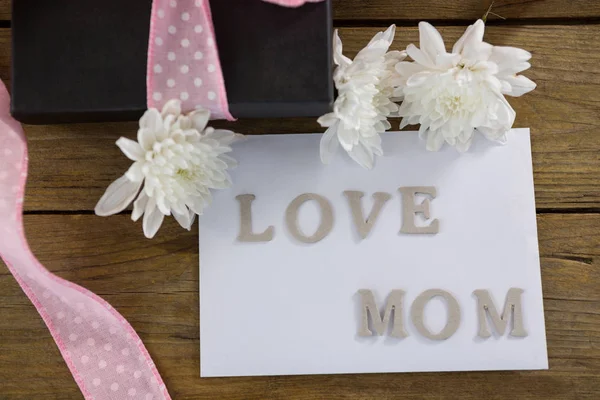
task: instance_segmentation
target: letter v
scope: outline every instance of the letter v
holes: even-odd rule
[[[383,192],[377,192],[373,194],[374,203],[370,213],[366,219],[364,218],[361,200],[365,193],[358,191],[343,191],[348,201],[356,228],[361,238],[364,239],[368,236],[384,205],[391,198],[390,194]]]

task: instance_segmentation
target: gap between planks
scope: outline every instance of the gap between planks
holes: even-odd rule
[[[564,208],[566,209],[558,208],[555,209],[551,208],[537,208],[535,213],[539,215],[548,214],[600,214],[600,208],[593,208]],[[95,215],[94,210],[25,210],[22,215]],[[131,215],[131,210],[125,210],[118,214]]]
[[[517,26],[524,25],[547,26],[596,25],[600,24],[600,17],[591,17],[587,18],[530,18],[508,19],[502,20],[500,19],[486,20],[486,26]],[[354,20],[350,19],[335,19],[333,25],[337,28],[378,28],[394,24],[398,27],[416,27],[421,20],[417,19],[379,19],[375,20],[371,19],[365,20],[358,19]],[[475,19],[424,19],[434,26],[444,26],[448,27],[455,26],[467,26],[474,23]]]
[[[501,19],[491,19],[486,21],[486,26],[507,26],[530,25],[543,26],[556,25],[560,26],[581,25],[595,25],[600,24],[600,17],[574,18],[564,18],[512,18],[503,20]],[[398,27],[413,27],[417,26],[421,19],[392,19],[333,19],[335,28],[364,28],[375,27],[377,28],[394,24]],[[466,26],[471,24],[476,20],[472,19],[424,19],[434,26]],[[0,29],[4,28],[8,29],[12,28],[12,20],[0,20]]]

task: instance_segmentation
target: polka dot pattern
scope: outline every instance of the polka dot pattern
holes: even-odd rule
[[[0,255],[23,289],[33,301],[36,308],[46,323],[63,357],[87,394],[86,398],[100,400],[110,398],[145,398],[148,393],[156,400],[170,400],[154,365],[136,334],[124,318],[105,301],[87,290],[52,274],[37,261],[24,240],[22,209],[23,197],[27,174],[27,149],[24,134],[19,123],[9,116],[9,96],[4,85],[0,83]],[[169,3],[157,0],[164,8]],[[159,386],[153,379],[159,378]],[[155,46],[161,42],[155,39]],[[32,366],[37,361],[31,359]]]
[[[161,108],[170,99],[180,99],[185,113],[202,106],[211,111],[212,119],[233,119],[228,110],[226,94],[214,35],[214,31],[208,8],[208,0],[154,1],[161,4],[153,8],[153,27],[149,55],[148,86],[148,108]]]
[[[25,137],[19,123],[9,116],[9,95],[4,85],[0,83],[0,238],[0,253],[9,269],[29,296],[47,324],[63,356],[85,393],[86,398],[99,399],[135,397],[150,400],[171,400],[162,380],[141,342],[127,321],[105,301],[82,287],[61,279],[47,271],[35,258],[23,241],[22,208],[27,162]],[[228,112],[225,92],[207,0],[153,0],[149,57],[148,70],[148,105],[158,107],[169,98],[184,98],[184,108],[190,109],[201,103],[211,110],[215,118],[232,118]],[[204,103],[209,97],[216,101]],[[208,70],[207,65],[215,66]]]

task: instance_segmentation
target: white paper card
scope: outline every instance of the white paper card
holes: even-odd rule
[[[241,164],[233,173],[233,188],[215,192],[214,201],[200,221],[200,302],[201,376],[226,376],[471,370],[547,369],[547,358],[535,210],[529,129],[511,130],[506,146],[490,143],[479,137],[469,152],[461,154],[448,146],[439,152],[428,152],[415,132],[393,132],[382,135],[386,155],[377,159],[374,170],[364,170],[340,153],[329,165],[322,165],[319,158],[320,134],[254,136],[234,145],[234,156]],[[420,335],[411,320],[411,303],[421,292],[435,288],[451,292],[460,306],[461,321],[457,331],[448,340],[434,341]],[[315,193],[327,198],[333,207],[334,229],[322,240],[312,245],[294,240],[286,226],[285,211],[292,200],[303,193]],[[405,290],[403,323],[409,337],[400,339],[389,336],[358,337],[361,315],[360,289],[371,289],[381,313],[392,289]],[[474,290],[487,288],[500,314],[508,291],[511,287],[522,288],[522,312],[526,337],[510,337],[511,320],[503,336],[478,337],[478,308]],[[430,203],[431,219],[439,219],[439,234],[401,234],[401,195],[397,188],[408,186],[434,186],[438,194]],[[385,192],[391,194],[367,239],[360,240],[343,192],[347,190],[364,191],[363,208],[365,216],[371,209],[373,192]],[[273,225],[274,240],[262,243],[242,243],[237,240],[240,228],[240,207],[236,195],[255,194],[252,206],[253,232],[260,233]],[[425,307],[424,322],[433,333],[442,330],[447,318],[446,304],[436,297]],[[315,201],[300,207],[299,226],[310,235],[320,223]],[[415,216],[416,225],[429,223],[423,217]],[[488,317],[488,327],[495,332]]]

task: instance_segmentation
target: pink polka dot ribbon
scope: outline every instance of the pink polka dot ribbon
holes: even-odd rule
[[[137,334],[125,319],[105,301],[90,291],[50,273],[31,253],[23,230],[22,210],[28,163],[26,140],[20,124],[9,115],[9,95],[4,85],[0,82],[0,255],[21,287],[38,311],[48,328],[86,400],[119,399],[166,400],[171,399],[151,358]]]
[[[32,254],[24,234],[22,211],[28,163],[25,135],[19,123],[9,115],[10,98],[4,84],[0,82],[0,256],[25,293],[34,305],[48,328],[86,400],[122,400],[126,399],[167,400],[171,399],[154,363],[140,339],[129,323],[104,300],[88,290],[50,273]],[[226,93],[220,66],[208,0],[154,0],[153,5],[148,56],[148,107],[160,108],[168,99],[179,98],[188,110],[203,107],[209,109],[215,118],[233,119],[228,110]],[[264,0],[293,8],[302,4],[307,0]]]
[[[229,111],[226,92],[211,15],[209,0],[153,0],[149,40],[147,72],[147,100],[148,108],[161,108],[170,99],[181,99],[183,111],[187,112],[199,108],[210,109],[212,119],[235,120]],[[288,7],[297,7],[307,2],[319,2],[324,0],[263,0]]]

